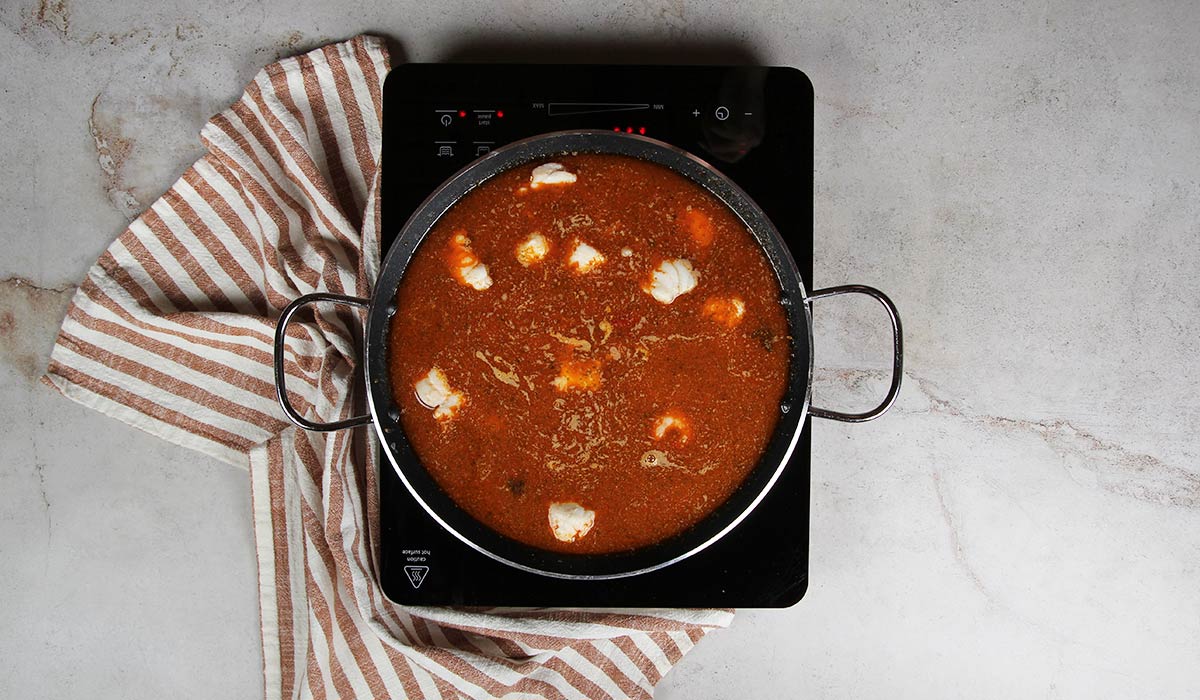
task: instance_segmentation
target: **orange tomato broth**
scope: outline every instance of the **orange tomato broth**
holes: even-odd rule
[[[661,541],[690,528],[727,499],[756,465],[774,430],[787,380],[790,337],[777,281],[762,250],[737,216],[702,187],[662,166],[623,156],[579,154],[555,158],[577,181],[531,187],[533,163],[501,173],[463,197],[436,223],[413,257],[397,292],[397,310],[390,329],[390,376],[403,427],[422,464],[455,502],[488,527],[524,544],[559,552],[594,553],[625,551]],[[688,260],[696,285],[667,304],[651,296],[655,271],[664,261]],[[574,503],[595,514],[591,529],[569,542],[556,537],[547,518],[551,503]],[[436,366],[462,403],[440,417],[419,399],[415,386]],[[581,241],[604,256],[584,273],[569,260]],[[464,281],[469,265],[484,264],[489,284],[480,290]],[[540,258],[519,246],[539,233],[549,250]]]

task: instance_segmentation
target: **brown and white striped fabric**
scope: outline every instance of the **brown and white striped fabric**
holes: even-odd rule
[[[272,368],[273,330],[281,309],[297,296],[319,290],[367,296],[379,265],[378,165],[380,156],[381,84],[389,68],[383,41],[365,36],[272,64],[259,73],[236,104],[211,120],[200,134],[208,152],[110,246],[81,284],[58,338],[45,380],[72,399],[176,443],[250,469],[257,548],[266,698],[646,698],[657,681],[707,632],[730,623],[730,610],[464,610],[400,607],[386,600],[377,583],[378,500],[369,428],[323,435],[300,431],[285,421],[275,401]],[[288,338],[286,367],[293,400],[307,414],[322,421],[347,417],[353,412],[356,319],[346,310],[320,308],[310,320],[293,325]]]

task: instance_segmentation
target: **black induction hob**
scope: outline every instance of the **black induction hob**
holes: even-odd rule
[[[569,129],[596,128],[643,134],[691,151],[724,172],[760,204],[787,242],[808,289],[812,290],[813,91],[806,75],[792,68],[539,65],[406,64],[392,70],[384,86],[382,176],[382,239],[385,252],[414,210],[446,178],[489,150],[528,136]],[[785,607],[797,603],[807,588],[811,421],[807,421],[790,461],[769,493],[740,525],[706,549],[665,569],[627,578],[599,581],[564,580],[519,571],[476,552],[442,529],[409,494],[385,456],[380,455],[380,556],[382,587],[390,599],[404,605],[577,606],[600,607]]]

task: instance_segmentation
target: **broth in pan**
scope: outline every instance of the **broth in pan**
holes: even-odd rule
[[[548,550],[577,553],[621,552],[657,542],[688,529],[729,498],[757,463],[774,431],[788,377],[791,341],[777,281],[763,252],[738,217],[700,186],[664,167],[624,156],[580,154],[502,172],[465,196],[441,218],[417,250],[402,279],[390,333],[389,371],[404,430],[426,469],[453,500],[482,523],[515,540]]]

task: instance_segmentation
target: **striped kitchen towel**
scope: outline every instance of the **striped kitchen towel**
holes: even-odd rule
[[[376,467],[368,428],[322,435],[298,430],[285,421],[275,401],[272,367],[273,334],[278,313],[294,298],[317,290],[367,296],[379,267],[378,167],[381,137],[381,84],[389,68],[386,46],[377,38],[363,36],[272,64],[259,72],[237,103],[208,122],[200,135],[208,152],[110,246],[80,285],[58,338],[45,380],[68,397],[173,442],[250,469],[258,563],[266,698],[320,698],[650,698],[655,683],[707,632],[730,623],[730,610],[462,610],[400,607],[386,600],[378,584]],[[323,421],[347,417],[353,410],[357,320],[345,309],[319,309],[309,321],[291,325],[285,364],[294,403]]]

